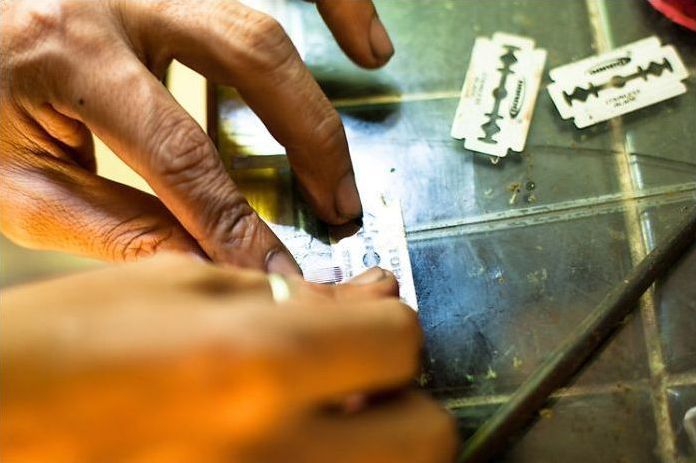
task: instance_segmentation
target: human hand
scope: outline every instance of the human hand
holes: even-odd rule
[[[0,138],[0,229],[11,239],[29,247],[69,251],[109,260],[129,260],[165,250],[194,253],[222,263],[283,273],[298,272],[298,267],[284,246],[256,214],[228,176],[210,139],[176,102],[160,81],[169,63],[175,58],[217,83],[233,85],[287,150],[289,161],[308,200],[320,218],[335,225],[346,222],[362,213],[342,121],[307,69],[278,22],[234,0],[196,1],[94,0],[9,0],[0,2],[1,25]],[[360,65],[374,68],[387,62],[394,50],[370,0],[317,0],[317,7],[344,50]],[[97,176],[90,131],[100,137],[114,152],[150,183],[156,197]]]
[[[163,256],[152,259],[4,291],[2,333],[0,340],[0,392],[3,405],[0,438],[0,456],[4,463],[47,461],[58,463],[93,461],[166,462],[375,462],[450,462],[457,442],[451,417],[424,393],[407,388],[418,368],[421,336],[415,313],[395,299],[396,282],[392,275],[375,268],[348,284],[333,287],[308,284],[299,277],[289,277],[290,299],[280,304],[273,301],[267,278],[260,272],[218,267],[178,256]]]

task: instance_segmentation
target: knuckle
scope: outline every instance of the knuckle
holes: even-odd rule
[[[99,241],[97,245],[103,248],[105,256],[114,261],[131,261],[154,255],[166,242],[173,238],[174,232],[171,227],[150,223],[142,223],[141,217],[135,217],[112,226],[99,235]]]
[[[297,146],[312,146],[315,152],[324,153],[336,152],[346,146],[346,141],[344,129],[341,118],[335,110],[328,105],[321,116],[321,121],[317,124],[309,131],[304,139],[298,140]]]
[[[276,72],[280,69],[284,68],[283,64],[290,61],[295,53],[294,47],[280,23],[270,16],[250,9],[245,13],[241,27],[235,30],[235,40],[239,45],[245,66],[257,72],[267,73]]]
[[[272,44],[279,40],[282,40],[285,36],[284,30],[280,23],[272,17],[266,14],[258,12],[255,12],[250,14],[248,18],[250,25],[255,32],[255,33],[251,35],[259,40],[261,44]]]
[[[33,2],[22,2],[18,4],[16,8],[12,8],[9,13],[9,20],[5,23],[11,28],[9,36],[14,46],[21,49],[35,45],[37,41],[44,40],[61,32],[65,21],[65,10],[60,1],[52,0],[53,1]]]
[[[214,171],[218,167],[219,159],[212,155],[214,150],[211,140],[202,131],[188,116],[170,115],[163,114],[154,138],[159,142],[151,159],[153,172],[169,185],[188,184]]]
[[[4,20],[0,22],[2,50],[3,54],[1,62],[4,70],[8,69],[15,73],[25,70],[25,72],[35,72],[36,66],[49,62],[53,63],[63,54],[59,51],[61,47],[52,45],[63,40],[65,29],[66,14],[60,1],[46,1],[44,2],[17,2],[2,14]]]
[[[205,213],[205,217],[211,218],[207,222],[206,238],[202,240],[204,244],[211,244],[210,249],[246,249],[250,248],[261,224],[261,220],[244,198],[239,194],[234,194],[223,203],[209,208]],[[244,265],[245,262],[238,262]]]
[[[115,36],[106,15],[84,14],[87,6],[84,2],[64,0],[43,0],[10,2],[8,7],[1,12],[3,19],[0,23],[0,40],[3,53],[1,64],[7,75],[16,79],[30,79],[34,82],[45,79],[45,85],[56,85],[55,79],[60,80],[77,73],[85,67],[86,62],[104,54],[104,48],[113,46]],[[90,2],[89,7],[99,8],[103,2]]]

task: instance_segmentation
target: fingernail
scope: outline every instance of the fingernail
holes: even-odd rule
[[[386,62],[394,53],[394,47],[384,26],[378,16],[376,14],[372,20],[370,28],[370,42],[373,54],[376,58],[382,62]]]
[[[352,171],[347,174],[339,181],[336,192],[336,207],[339,213],[344,219],[349,220],[357,218],[362,215],[362,207],[353,172]]]
[[[266,270],[270,273],[277,273],[283,275],[301,275],[302,273],[299,267],[292,257],[286,252],[277,250],[270,253],[266,260]]]
[[[377,283],[386,277],[386,272],[378,267],[374,267],[359,275],[348,281],[348,284],[357,285],[365,285]]]

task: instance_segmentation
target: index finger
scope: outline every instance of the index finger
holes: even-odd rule
[[[394,55],[394,48],[389,35],[379,17],[376,8],[371,0],[309,0],[315,2],[318,10],[337,42],[346,54],[356,63],[367,68],[374,68],[384,65]]]
[[[158,62],[174,58],[216,82],[234,86],[253,110],[263,121],[273,136],[286,148],[290,163],[310,204],[321,219],[334,224],[344,223],[361,215],[362,211],[343,125],[339,116],[312,76],[282,28],[275,20],[238,2],[217,0],[208,2],[187,1],[161,2],[155,9],[150,2],[122,3],[128,33],[134,43],[145,50],[136,50]]]
[[[290,253],[250,206],[227,173],[211,141],[193,119],[183,110],[155,77],[128,51],[117,45],[110,52],[80,60],[70,57],[60,64],[68,77],[64,83],[53,82],[50,100],[57,110],[83,122],[128,164],[145,178],[162,201],[211,259],[217,262],[287,274],[300,272]],[[142,204],[129,204],[125,225],[138,219],[146,212]],[[110,69],[109,73],[94,74],[93,69]],[[106,237],[112,232],[109,228],[101,227]]]

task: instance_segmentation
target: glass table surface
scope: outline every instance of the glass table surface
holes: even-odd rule
[[[359,184],[378,183],[400,199],[426,343],[421,383],[457,416],[463,439],[473,432],[600,300],[635,265],[696,202],[696,35],[669,22],[642,0],[385,0],[375,2],[397,50],[387,67],[373,72],[359,69],[343,55],[311,4],[300,2],[269,2],[267,6],[281,21],[319,83],[342,115]],[[696,247],[644,297],[634,314],[568,387],[557,392],[532,426],[508,449],[500,461],[639,462],[696,461],[696,450],[689,442],[682,421],[686,410],[696,405]],[[449,132],[475,37],[490,36],[497,30],[530,37],[548,51],[546,70],[652,35],[676,47],[690,72],[685,95],[582,130],[560,118],[544,87],[550,82],[546,71],[524,153],[512,153],[496,164],[465,149]],[[269,222],[321,230],[295,190],[284,152],[232,88],[213,88],[213,131],[225,163],[251,202]]]

